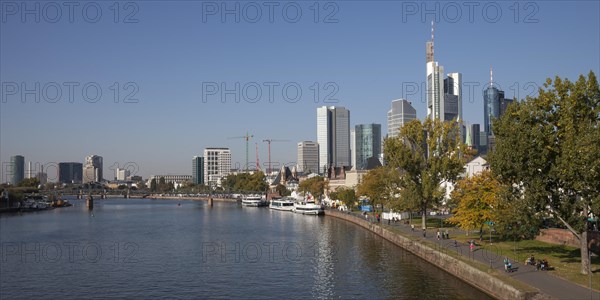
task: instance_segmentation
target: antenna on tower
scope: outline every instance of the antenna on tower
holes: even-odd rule
[[[493,86],[493,70],[491,65],[490,68],[490,86]]]
[[[433,57],[434,55],[434,22],[432,19],[431,24],[431,34],[432,50],[431,48],[432,56],[432,61],[434,61]]]

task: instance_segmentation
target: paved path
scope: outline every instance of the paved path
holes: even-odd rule
[[[511,260],[513,268],[517,268],[516,271],[508,273],[508,275],[535,288],[539,289],[543,293],[551,297],[559,299],[581,299],[600,300],[600,292],[593,291],[591,293],[589,289],[548,273],[553,271],[537,271],[535,267],[516,262]],[[417,225],[412,232],[410,225],[401,224],[400,222],[394,223],[393,222],[389,225],[401,230],[408,235],[413,235],[421,239],[425,239],[431,242],[437,243],[451,251],[460,253],[464,256],[481,262],[488,265],[492,265],[493,268],[503,271],[504,267],[503,257],[481,248],[477,247],[471,252],[467,243],[459,243],[452,239],[444,239],[438,240],[436,236],[436,232],[429,230],[425,238],[422,235],[422,230],[417,230]],[[449,233],[450,238],[457,233],[450,228]],[[382,224],[387,224],[387,220],[381,220]],[[361,216],[354,214],[359,218]],[[374,222],[376,220],[370,219]]]

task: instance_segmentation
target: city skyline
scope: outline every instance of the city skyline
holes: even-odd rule
[[[405,3],[335,3],[339,9],[333,16],[321,7],[317,23],[308,4],[300,3],[304,13],[302,19],[295,24],[277,14],[272,24],[264,18],[256,23],[227,19],[202,14],[202,3],[181,3],[169,6],[158,3],[138,3],[137,23],[113,22],[108,5],[103,6],[104,20],[91,24],[77,15],[73,22],[63,19],[56,23],[6,16],[0,30],[0,77],[2,82],[0,136],[3,182],[11,156],[23,155],[26,163],[45,165],[44,172],[57,172],[47,164],[63,162],[83,162],[88,154],[103,156],[106,176],[127,165],[145,178],[155,174],[190,174],[190,158],[200,155],[206,147],[227,147],[231,149],[233,166],[245,164],[245,143],[225,138],[253,132],[255,142],[264,139],[288,139],[292,142],[271,145],[273,169],[296,162],[298,141],[316,141],[315,108],[322,106],[342,106],[352,112],[350,127],[360,124],[379,123],[387,133],[386,115],[392,100],[403,98],[412,103],[420,120],[426,116],[425,79],[423,46],[430,38],[432,15],[408,14]],[[435,58],[446,70],[463,74],[463,117],[466,124],[484,124],[483,92],[488,84],[490,64],[494,69],[494,85],[505,92],[507,98],[523,98],[550,77],[558,75],[573,80],[591,70],[600,74],[599,3],[586,1],[564,2],[534,2],[538,10],[510,7],[513,3],[497,2],[503,14],[497,22],[481,12],[482,2],[470,21],[466,9],[456,23],[444,9],[444,2],[429,2],[430,8],[440,4],[440,14],[435,23]],[[91,101],[97,85],[104,96],[96,102],[68,97],[70,88],[79,96],[85,86]],[[260,160],[265,167],[267,149],[265,143],[259,143]],[[268,97],[270,89],[280,96],[285,86],[288,98],[277,97],[271,102]],[[226,93],[237,84],[244,93],[240,97]],[[44,95],[40,97],[26,93],[37,84]],[[291,104],[298,86],[302,92],[303,98]],[[261,88],[262,97],[254,103],[257,87]],[[62,97],[55,101],[57,86],[61,87]],[[336,19],[336,23],[325,23],[327,16]]]

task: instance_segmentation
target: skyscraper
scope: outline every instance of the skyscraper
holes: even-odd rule
[[[449,73],[444,81],[444,121],[450,121],[455,119],[459,121],[463,120],[462,111],[462,73]]]
[[[298,143],[298,154],[297,161],[298,167],[296,171],[306,173],[317,173],[319,170],[319,147],[318,143],[311,141],[304,141]]]
[[[25,164],[24,157],[20,155],[15,155],[10,158],[10,179],[11,177],[10,183],[13,185],[17,185],[22,181],[23,181],[25,174]]]
[[[480,145],[481,147],[480,138],[480,125],[478,124],[472,124],[467,127],[466,132],[467,130],[465,144],[473,149],[478,151],[479,153],[480,151]]]
[[[417,118],[415,108],[410,104],[413,104],[405,99],[398,99],[391,102],[391,108],[388,112],[388,137],[395,137],[399,135],[400,127],[409,122]]]
[[[222,178],[230,174],[231,170],[231,153],[229,148],[205,148],[204,153],[204,180],[207,185],[215,187],[220,185]]]
[[[92,182],[99,182],[103,181],[103,157],[96,155],[91,155],[86,157],[83,172],[83,183]]]
[[[444,80],[444,68],[435,61],[434,56],[434,24],[432,20],[431,40],[426,43],[426,67],[427,109],[427,117],[433,119],[438,119],[444,121],[450,121],[454,119],[462,120],[462,77],[460,73],[452,73],[448,74],[448,78]]]
[[[505,99],[504,91],[500,90],[494,85],[493,78],[493,71],[490,67],[490,84],[487,89],[483,91],[484,105],[484,132],[489,136],[493,135],[492,125],[492,121],[494,118],[498,118],[503,115],[506,110],[508,105],[514,101],[513,99]]]
[[[350,111],[342,107],[337,107],[333,106],[329,107],[323,106],[317,109],[317,141],[319,145],[319,158],[320,168],[319,173],[324,173],[326,168],[333,167],[345,167],[351,165],[350,142]]]
[[[75,162],[60,162],[59,165],[59,183],[81,183],[83,176],[83,164]]]
[[[443,102],[443,77],[444,71],[443,67],[438,65],[438,62],[435,62],[434,57],[434,24],[432,20],[431,40],[426,43],[426,69],[427,79],[426,83],[427,91],[427,105],[428,109],[427,114],[428,118],[436,119],[442,119],[444,115],[443,110],[444,109]]]
[[[500,100],[500,116],[504,115],[509,105],[515,101],[516,100],[512,99],[504,98],[504,93],[502,92]]]
[[[372,157],[379,159],[381,152],[381,124],[361,124],[355,126],[355,141],[356,163],[355,168],[358,170],[362,170],[366,169],[368,159]]]
[[[123,181],[128,180],[128,177],[130,177],[130,171],[127,169],[123,168],[117,168],[116,171],[116,180],[119,181]]]
[[[204,184],[205,180],[204,179],[204,157],[200,156],[194,156],[192,160],[192,182],[195,184]]]
[[[351,156],[350,165],[355,167],[357,165],[356,150],[356,137],[355,128],[351,128],[350,131],[350,148]]]

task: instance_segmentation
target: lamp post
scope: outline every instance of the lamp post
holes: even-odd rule
[[[592,300],[593,298],[592,280],[592,276],[591,261],[591,247],[589,247],[588,250],[588,270],[589,268],[588,275],[589,279],[590,295],[590,299]]]

